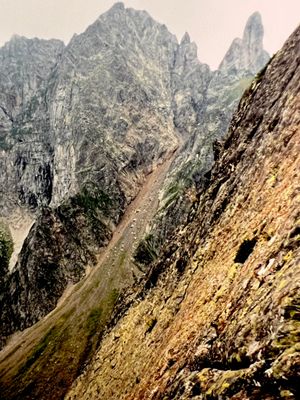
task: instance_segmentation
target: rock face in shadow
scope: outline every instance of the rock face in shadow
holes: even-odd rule
[[[24,243],[20,257],[12,273],[4,279],[1,286],[1,338],[4,344],[6,337],[16,330],[22,330],[36,322],[55,307],[66,286],[71,283],[76,283],[82,278],[87,264],[93,264],[96,260],[95,255],[102,246],[106,245],[111,237],[112,232],[110,222],[113,217],[111,210],[115,210],[116,204],[102,192],[98,191],[93,197],[87,192],[73,197],[55,209],[46,208],[39,214]]]
[[[48,205],[51,200],[52,184],[53,176],[52,172],[53,144],[49,135],[48,100],[48,81],[64,49],[64,45],[61,41],[53,40],[27,39],[23,37],[15,36],[0,49],[0,166],[1,170],[0,185],[0,203],[2,216],[7,216],[16,208],[17,204],[24,205],[31,209],[44,205]]]
[[[9,265],[9,260],[12,254],[13,250],[13,242],[11,234],[9,228],[4,224],[0,221],[0,288],[4,278],[8,271]]]
[[[189,221],[163,249],[163,253],[152,266],[145,281],[125,296],[118,309],[93,361],[74,384],[66,399],[181,399],[273,399],[299,398],[299,277],[299,179],[300,165],[299,150],[300,28],[298,28],[264,70],[258,75],[244,95],[231,121],[228,133],[219,145],[216,160],[208,176],[205,185],[197,194]]]

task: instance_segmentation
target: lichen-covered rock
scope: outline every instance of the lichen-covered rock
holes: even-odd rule
[[[299,295],[300,289],[299,262],[299,177],[300,165],[299,150],[300,28],[298,28],[261,74],[253,82],[243,97],[232,119],[229,130],[219,149],[219,156],[210,173],[205,187],[199,192],[192,221],[181,229],[170,243],[166,244],[162,255],[149,271],[145,282],[136,287],[136,297],[122,303],[92,362],[74,384],[66,399],[192,399],[299,399]]]

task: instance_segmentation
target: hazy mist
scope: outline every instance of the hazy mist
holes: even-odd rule
[[[188,31],[192,39],[197,43],[199,59],[209,64],[214,68],[219,64],[234,37],[241,36],[247,19],[255,10],[261,12],[265,29],[265,47],[271,54],[280,48],[289,35],[296,27],[300,21],[300,0],[294,0],[140,0],[127,0],[123,2],[128,7],[147,10],[156,20],[166,24],[170,31],[176,34],[179,40],[185,31]],[[14,33],[29,37],[52,38],[58,38],[68,42],[74,33],[80,33],[98,17],[116,2],[112,0],[0,0],[0,45],[4,44]]]

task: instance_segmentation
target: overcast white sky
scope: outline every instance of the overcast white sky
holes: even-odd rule
[[[213,68],[217,67],[233,39],[237,36],[241,37],[247,18],[255,11],[259,11],[262,15],[265,31],[265,48],[272,54],[279,49],[287,38],[300,22],[300,0],[124,0],[125,6],[146,10],[158,21],[166,24],[169,30],[177,35],[178,39],[187,31],[198,46],[198,55],[200,60],[207,63]],[[0,0],[0,47],[15,33],[29,37],[52,38],[58,38],[64,40],[66,44],[74,33],[80,33],[100,15],[114,4],[115,0]]]

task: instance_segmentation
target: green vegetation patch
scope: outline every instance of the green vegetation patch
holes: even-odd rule
[[[104,214],[108,214],[109,210],[112,205],[112,201],[106,193],[96,187],[92,188],[88,188],[86,187],[72,199],[73,204],[78,206],[82,208],[88,213],[93,213],[97,210],[101,210]]]
[[[103,312],[101,307],[97,307],[93,309],[92,309],[87,319],[86,323],[87,331],[89,336],[94,336],[96,333],[98,329],[98,327],[101,321],[102,314]]]
[[[233,86],[229,88],[228,89],[225,95],[226,103],[230,104],[235,101],[242,97],[243,93],[249,88],[252,82],[254,77],[251,75],[250,76],[246,76],[242,78]]]
[[[109,294],[108,299],[108,303],[112,308],[115,305],[118,299],[119,295],[119,291],[116,289],[112,289],[112,290]]]
[[[89,361],[96,350],[99,344],[100,339],[107,322],[111,314],[113,308],[119,296],[117,289],[112,289],[108,294],[105,299],[101,302],[99,306],[94,307],[90,312],[86,320],[85,329],[84,336],[85,334],[85,344],[82,350],[78,364],[79,367],[78,372],[82,372],[83,368]]]
[[[149,234],[142,240],[140,242],[137,248],[134,253],[134,260],[139,264],[145,265],[149,265],[151,263],[157,258],[158,254],[158,252],[154,235],[150,234]]]
[[[79,193],[67,200],[57,208],[60,219],[66,228],[76,239],[81,238],[85,235],[87,240],[91,240],[86,236],[92,234],[94,241],[102,245],[104,240],[106,239],[110,230],[105,221],[105,217],[108,217],[113,214],[114,203],[107,194],[94,185],[83,188]]]
[[[36,362],[46,349],[51,342],[55,342],[58,338],[59,334],[59,329],[57,326],[53,326],[47,333],[34,349],[32,353],[29,357],[25,363],[21,368],[19,372],[21,374],[23,374],[30,369],[31,366]]]
[[[162,209],[166,209],[182,194],[184,186],[181,183],[175,182],[174,183],[170,185],[166,192],[164,196],[163,202]]]
[[[102,331],[102,329],[105,325],[107,318],[110,314],[110,313],[114,306],[119,296],[119,291],[115,288],[110,290],[105,299],[101,302],[99,306],[94,307],[90,312],[86,320],[86,332],[88,340],[93,338],[96,335]]]

